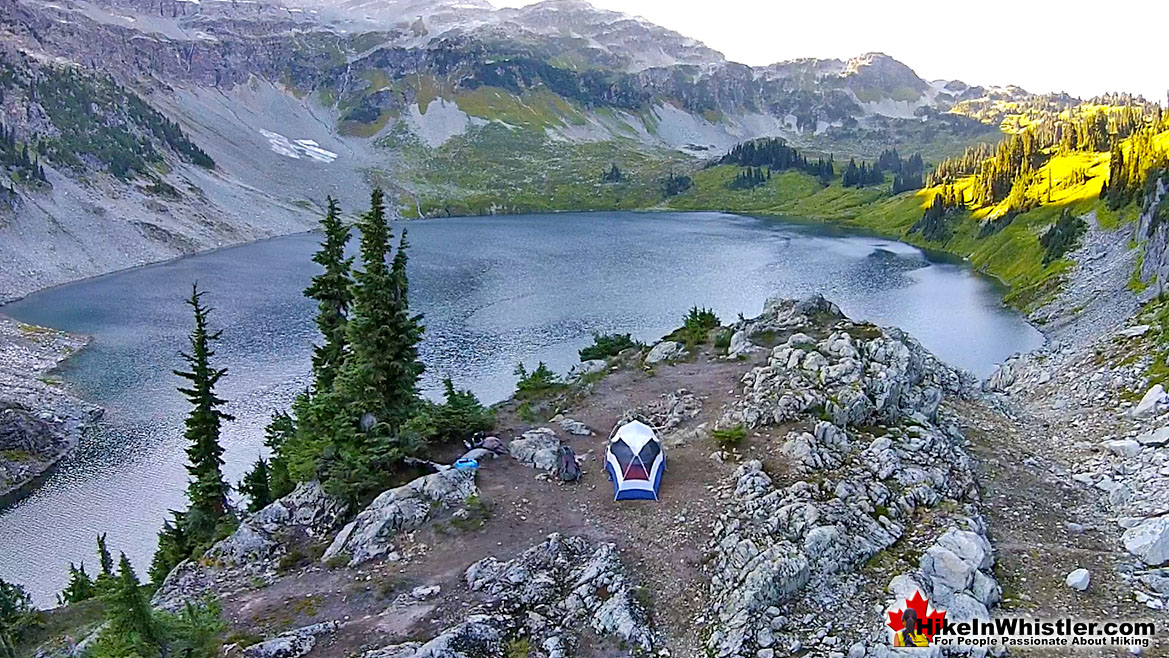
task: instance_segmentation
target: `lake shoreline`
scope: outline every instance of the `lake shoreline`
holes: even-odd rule
[[[75,451],[84,433],[103,413],[102,409],[73,394],[62,382],[51,377],[51,373],[69,358],[85,348],[90,338],[49,328],[26,324],[0,315],[0,387],[4,392],[0,397],[0,509],[8,507],[34,491],[59,463]]]
[[[764,212],[742,213],[725,210],[693,210],[679,211],[663,207],[652,207],[630,210],[553,210],[549,214],[602,214],[616,212],[643,213],[649,215],[682,212],[710,212],[768,220],[778,220],[815,227],[839,230],[842,235],[859,235],[891,240],[912,246],[933,257],[964,263],[969,262],[958,254],[906,242],[900,237],[868,227],[855,226],[850,223],[814,217],[794,217]],[[0,323],[23,324],[5,315],[4,308],[33,294],[56,288],[203,255],[249,246],[296,235],[312,234],[315,230],[287,233],[210,248],[159,260],[141,263],[128,267],[78,277],[31,290],[5,299],[0,304]],[[33,492],[59,462],[74,452],[85,429],[92,423],[92,419],[81,423],[71,423],[67,448],[56,454],[30,475],[9,486],[0,485],[0,509],[6,508]],[[35,407],[33,411],[71,418],[78,416],[76,409],[87,408],[92,410],[84,414],[93,418],[100,417],[102,409],[74,395],[61,385],[45,386],[54,392],[30,400]],[[72,337],[79,343],[51,356],[53,364],[26,377],[0,370],[0,383],[8,388],[29,388],[28,382],[49,373],[85,348],[89,341],[87,337]],[[492,214],[408,219],[397,219],[394,224],[476,218],[520,216],[528,213],[501,212]],[[13,350],[12,331],[0,331],[0,365],[4,361],[5,350]],[[1049,340],[1049,333],[1028,314],[1024,314],[1025,320]],[[1010,288],[1002,279],[980,269],[979,274],[991,278],[1007,292]],[[0,456],[0,475],[4,472],[5,460]],[[55,327],[39,327],[46,331],[59,332]]]
[[[953,363],[986,377],[995,363],[1042,344],[1042,335],[1002,303],[998,283],[951,257],[937,260],[922,249],[867,231],[815,221],[794,221],[734,213],[600,212],[401,223],[421,257],[412,260],[412,287],[427,318],[429,379],[450,376],[486,401],[506,398],[514,388],[514,363],[546,361],[556,372],[567,372],[591,331],[633,333],[638,340],[658,340],[693,304],[712,305],[723,319],[753,313],[771,296],[830,295],[857,317],[904,329],[939,349]],[[148,559],[162,510],[181,505],[179,483],[186,480],[177,425],[185,411],[169,375],[190,323],[180,295],[194,279],[209,291],[217,325],[228,329],[220,356],[233,373],[226,396],[239,420],[227,434],[233,482],[241,465],[255,459],[268,414],[294,387],[316,334],[302,291],[315,269],[310,259],[320,235],[301,232],[278,241],[267,240],[88,279],[94,283],[60,287],[0,310],[22,321],[94,336],[90,350],[63,369],[72,390],[109,409],[109,416],[46,481],[37,480],[21,492],[24,502],[6,509],[1,526],[12,533],[11,547],[21,566],[3,574],[21,582],[85,555],[76,549],[93,532],[108,529],[136,563]],[[117,504],[153,478],[169,483],[132,511]],[[36,596],[49,597],[64,584],[50,578]],[[953,301],[961,307],[940,316],[932,310]],[[980,327],[979,335],[955,341],[968,327]],[[54,518],[50,528],[37,529],[37,522]]]

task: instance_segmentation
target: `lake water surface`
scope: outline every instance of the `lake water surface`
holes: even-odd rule
[[[905,328],[947,362],[987,376],[996,361],[1040,345],[1043,337],[1017,314],[1001,306],[999,286],[959,263],[937,261],[906,244],[801,224],[713,213],[590,213],[433,220],[409,224],[412,305],[425,314],[425,388],[430,395],[447,374],[487,402],[502,400],[513,390],[515,363],[544,361],[559,372],[567,371],[593,332],[622,332],[650,342],[678,326],[685,311],[695,305],[712,307],[725,322],[759,313],[767,296],[822,293],[854,318]],[[92,335],[92,345],[65,365],[60,373],[81,396],[107,409],[103,423],[32,495],[0,512],[0,578],[24,584],[43,606],[65,585],[68,563],[84,561],[92,574],[94,535],[107,531],[112,551],[124,551],[144,575],[167,510],[183,508],[186,479],[182,423],[187,409],[173,373],[192,319],[183,301],[196,279],[214,308],[211,324],[224,330],[215,361],[230,370],[218,391],[238,420],[224,428],[225,474],[235,483],[262,451],[262,430],[273,409],[283,407],[307,382],[314,331],[313,306],[300,295],[317,268],[310,260],[320,236],[304,233],[104,276],[40,292],[2,309],[19,320]]]

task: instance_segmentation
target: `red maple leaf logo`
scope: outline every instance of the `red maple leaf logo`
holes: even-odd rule
[[[895,633],[901,631],[904,627],[902,615],[906,607],[914,610],[920,623],[921,632],[931,643],[936,632],[941,628],[941,624],[945,618],[947,612],[936,610],[929,612],[929,600],[922,597],[920,591],[916,591],[911,599],[905,599],[905,607],[895,611],[888,612],[889,620],[887,624]]]

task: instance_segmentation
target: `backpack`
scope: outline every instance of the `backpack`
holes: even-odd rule
[[[581,473],[580,467],[576,460],[576,456],[571,447],[567,446],[560,447],[557,469],[557,475],[562,481],[569,482],[573,482],[579,480]]]

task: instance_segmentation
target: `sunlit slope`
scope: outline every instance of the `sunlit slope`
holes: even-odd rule
[[[1066,212],[1078,217],[1093,212],[1101,228],[1109,230],[1136,218],[1140,203],[1135,198],[1114,204],[1100,193],[1111,176],[1113,152],[1068,150],[1056,146],[1040,150],[1034,157],[1035,164],[1013,178],[1009,194],[985,204],[975,203],[976,174],[963,175],[916,191],[892,195],[887,184],[865,187],[843,187],[839,178],[825,185],[809,174],[797,171],[777,173],[757,188],[732,191],[729,184],[741,167],[730,165],[715,166],[695,173],[692,189],[667,201],[671,209],[722,209],[730,211],[808,218],[865,228],[916,244],[958,255],[1012,287],[1006,301],[1021,308],[1033,308],[1045,301],[1057,290],[1060,277],[1073,264],[1064,257],[1054,257],[1040,240]],[[1169,152],[1169,124],[1160,123],[1144,126],[1145,133],[1121,140],[1117,150],[1127,162],[1137,157],[1135,173],[1142,188],[1148,175]],[[939,194],[961,199],[961,203],[947,209],[940,222],[941,230],[923,231],[923,218]]]

